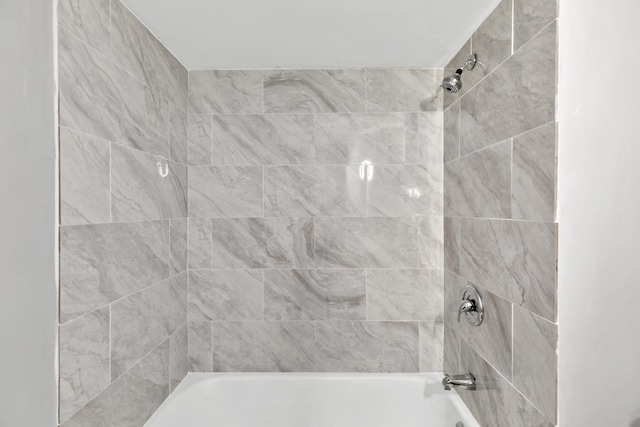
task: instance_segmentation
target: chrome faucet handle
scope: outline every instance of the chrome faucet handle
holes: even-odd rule
[[[474,326],[478,326],[482,323],[484,315],[484,304],[480,294],[476,288],[469,285],[465,290],[462,297],[462,301],[458,309],[457,320],[459,323],[463,312],[465,315],[466,320]]]
[[[476,308],[474,302],[471,300],[464,300],[460,305],[458,311],[457,318],[457,322],[460,323],[462,313],[466,313],[470,312],[475,311]]]

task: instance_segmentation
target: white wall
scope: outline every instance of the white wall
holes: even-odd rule
[[[56,216],[55,187],[56,183],[54,49],[53,1],[49,0],[0,0],[0,285],[0,427],[49,427],[55,425],[57,405],[56,384],[56,357],[57,293],[55,276]]]
[[[559,411],[561,427],[640,427],[640,259],[640,87],[637,76],[640,71],[640,57],[638,53],[640,2],[633,0],[604,1],[600,0],[561,0],[560,4],[559,145],[559,364]]]

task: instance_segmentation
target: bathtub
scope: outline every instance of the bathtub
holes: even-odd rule
[[[456,427],[460,421],[464,427],[480,427],[457,394],[452,391],[444,391],[441,385],[442,374],[234,374],[190,373],[160,407],[144,427]]]

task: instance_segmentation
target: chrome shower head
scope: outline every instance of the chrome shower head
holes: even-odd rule
[[[465,68],[471,70],[475,67],[477,60],[476,55],[472,54],[469,58],[467,62],[453,74],[444,78],[441,87],[446,91],[450,93],[458,93],[462,87],[462,83],[461,76]]]

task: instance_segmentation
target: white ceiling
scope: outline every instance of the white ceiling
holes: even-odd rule
[[[189,69],[296,68],[435,67],[443,67],[497,4],[500,0],[122,0],[177,57]]]

